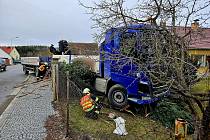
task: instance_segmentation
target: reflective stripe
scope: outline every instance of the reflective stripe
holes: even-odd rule
[[[93,102],[91,101],[93,101],[90,96],[91,95],[87,95],[83,97],[82,97],[80,101],[80,104],[85,112],[91,111],[94,107]]]
[[[82,105],[84,109],[85,108],[89,107],[89,108],[93,105],[90,101],[90,103],[84,104]]]
[[[96,97],[95,101],[96,103],[99,99],[100,98]]]
[[[45,70],[45,66],[44,68],[45,65],[42,65],[38,68],[40,71],[44,71]]]
[[[83,106],[83,110],[86,110],[92,107],[94,105],[90,104],[89,105]]]
[[[93,110],[95,106],[94,105],[90,108],[83,111],[88,112],[92,110],[92,108]]]
[[[85,106],[89,104],[93,104],[92,103],[91,101],[88,101],[84,103],[81,105]]]

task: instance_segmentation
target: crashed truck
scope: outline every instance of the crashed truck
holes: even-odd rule
[[[156,27],[151,27],[150,25],[144,24],[137,25],[132,25],[128,27],[113,28],[107,31],[104,42],[100,46],[99,76],[95,79],[95,89],[107,95],[109,101],[113,107],[118,108],[122,108],[131,103],[142,105],[145,104],[150,104],[155,102],[165,96],[169,95],[169,90],[167,85],[158,86],[153,84],[150,78],[146,72],[142,71],[136,63],[132,62],[132,59],[137,55],[141,55],[137,53],[144,53],[139,46],[143,46],[140,41],[137,43],[140,37],[145,31]],[[129,49],[122,45],[122,41],[133,40],[135,41],[129,45],[134,45]],[[133,50],[130,54],[128,53],[124,53],[127,48],[127,52]],[[141,30],[145,28],[147,30]],[[137,49],[139,51],[133,51]]]
[[[136,43],[141,35],[146,31],[150,30],[151,28],[155,28],[150,25],[142,24],[137,25],[132,25],[128,27],[111,28],[106,32],[104,41],[101,43],[100,48],[99,63],[97,62],[99,66],[98,69],[100,70],[95,70],[95,72],[99,71],[96,78],[94,81],[93,86],[96,91],[103,94],[107,95],[110,103],[114,108],[122,108],[129,104],[139,104],[137,105],[151,104],[159,100],[163,97],[169,95],[169,90],[168,85],[154,85],[151,80],[147,73],[140,68],[137,64],[132,62],[132,59],[137,55],[143,54],[143,51],[138,47],[141,46],[141,42]],[[127,48],[122,45],[122,42],[129,42],[130,39],[135,41],[129,45],[132,47],[128,51],[134,50],[133,51],[133,52],[125,54],[124,52]],[[53,55],[54,58],[62,58],[66,57],[66,63],[69,59],[66,55],[60,56]],[[72,62],[76,58],[81,57],[79,56],[72,55],[70,57]],[[94,56],[88,56],[89,58]],[[135,50],[139,51],[134,51]]]
[[[29,70],[30,71],[34,72],[36,77],[38,76],[39,72],[39,70],[38,69],[41,64],[42,63],[46,65],[47,67],[45,68],[49,69],[50,67],[52,58],[48,56],[41,56],[37,57],[21,57],[21,63],[23,67],[23,70],[24,74],[27,74],[25,75],[29,74]]]

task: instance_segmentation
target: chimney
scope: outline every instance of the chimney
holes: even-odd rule
[[[153,20],[152,16],[150,16],[147,18],[148,22],[148,23],[153,24]]]
[[[165,30],[166,26],[166,21],[161,20],[160,22],[160,26],[164,28]]]
[[[199,27],[199,19],[198,19],[194,20],[195,21],[191,24],[191,28],[193,31],[197,31]]]

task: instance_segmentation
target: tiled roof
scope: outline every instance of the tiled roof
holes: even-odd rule
[[[210,28],[200,28],[196,31],[192,31],[191,28],[192,27],[183,28],[185,27],[176,27],[176,32],[178,35],[183,36],[190,31],[190,34],[184,39],[186,39],[191,42],[190,43],[189,49],[210,49]]]
[[[1,49],[0,50],[0,58],[7,58],[11,59],[11,56]]]
[[[13,49],[15,48],[13,47],[5,47],[7,46],[3,47],[5,46],[0,46],[0,48],[8,54],[10,54]]]
[[[200,33],[196,34],[192,37],[192,41],[190,47],[190,49],[210,49],[210,28],[206,28],[202,29]]]

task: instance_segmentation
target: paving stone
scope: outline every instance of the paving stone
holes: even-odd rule
[[[22,89],[16,97],[11,103],[5,111],[0,117],[0,140],[41,140],[45,138],[46,134],[46,129],[44,128],[44,124],[49,115],[51,115],[55,114],[51,104],[52,98],[51,91],[51,87],[47,86],[42,87],[43,85],[43,82],[39,84],[29,85],[27,87]]]

